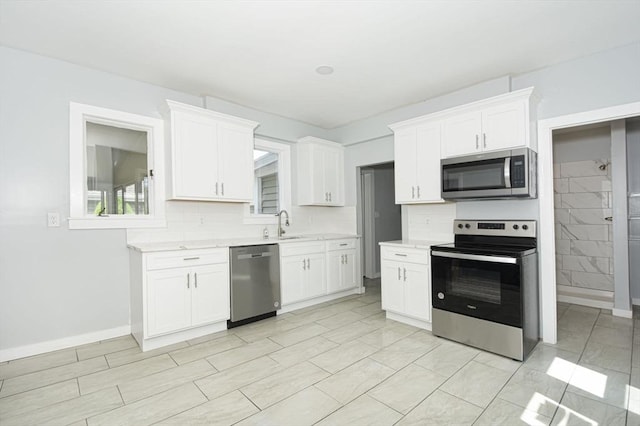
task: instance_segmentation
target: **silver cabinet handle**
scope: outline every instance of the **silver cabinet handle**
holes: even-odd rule
[[[186,258],[183,258],[183,260],[188,261],[193,260],[197,260],[201,258],[199,257],[190,257]]]
[[[483,133],[483,147],[486,148],[487,148],[486,137],[486,133]]]
[[[415,198],[415,188],[416,187],[412,186],[412,199]]]
[[[417,188],[417,198],[420,198],[420,189],[418,185]]]
[[[340,243],[340,246],[346,246],[349,244],[347,243]]]
[[[189,290],[190,286],[190,276],[188,272],[187,274],[187,287]]]
[[[307,269],[311,270],[310,269],[310,259],[307,259]]]
[[[222,182],[221,185],[221,195],[225,196],[224,195],[224,182]]]
[[[341,255],[340,260],[341,258],[341,264],[344,264],[344,255]]]
[[[395,253],[395,256],[406,257],[407,257],[407,254],[397,253]]]
[[[329,192],[329,201],[332,202],[332,192]]]
[[[475,135],[476,145],[476,149],[479,149],[479,135],[477,134]]]
[[[400,282],[401,278],[401,269],[402,268],[398,267],[398,279]]]
[[[197,288],[198,286],[197,273],[194,273],[194,287]]]
[[[407,282],[406,281],[406,268],[403,268],[403,281]]]
[[[303,270],[306,270],[306,262],[304,258],[302,264],[303,262]]]
[[[325,202],[328,202],[328,192],[325,192]]]
[[[218,195],[218,182],[216,182],[215,187],[215,194]]]
[[[344,256],[345,260],[345,264],[348,264],[348,255],[345,254]]]
[[[604,220],[607,221],[611,222],[613,221],[613,217],[611,216],[607,217],[605,217]]]

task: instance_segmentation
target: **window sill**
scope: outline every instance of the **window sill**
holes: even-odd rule
[[[113,216],[105,217],[91,216],[93,217],[69,218],[68,221],[69,229],[116,229],[139,228],[162,228],[168,226],[165,219],[142,217],[143,218],[126,217],[117,217]]]

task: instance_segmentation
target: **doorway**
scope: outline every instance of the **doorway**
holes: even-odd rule
[[[553,230],[555,221],[554,213],[553,166],[553,132],[562,129],[588,125],[609,121],[621,120],[640,115],[640,102],[542,120],[538,122],[539,197],[540,229]],[[544,232],[539,235],[540,261],[539,269],[541,301],[542,335],[544,342],[553,344],[557,342],[557,288],[555,261],[556,246],[555,241],[555,232]],[[613,314],[621,316],[631,316],[631,309],[628,279],[626,289],[622,286],[618,288],[618,280],[614,285],[614,303]],[[613,233],[622,233],[620,227],[624,227],[626,236],[627,218],[621,215],[620,210],[614,202],[613,209]],[[616,254],[614,268],[616,276],[620,276],[617,265],[625,261],[628,269],[628,246],[618,247],[619,239],[614,244],[614,252],[619,253],[625,258],[620,260]],[[624,158],[625,152],[620,153],[620,143],[612,143],[612,162],[622,154]],[[612,181],[614,186],[616,181],[627,177],[615,176],[615,166],[612,170]]]
[[[385,241],[402,240],[401,207],[395,203],[394,162],[387,163],[365,166],[361,166],[359,171],[360,181],[360,195],[359,199],[360,213],[360,232],[362,236],[363,252],[363,274],[365,278],[375,279],[380,277],[380,256],[379,243]]]

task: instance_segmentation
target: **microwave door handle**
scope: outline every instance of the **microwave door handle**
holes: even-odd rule
[[[493,263],[497,263],[516,264],[518,259],[511,257],[504,257],[496,256],[480,255],[461,253],[450,252],[432,251],[432,256],[449,258],[456,259],[471,260],[484,261]]]
[[[504,175],[505,187],[507,188],[511,188],[510,168],[511,158],[512,157],[507,157],[506,159],[505,157],[504,168]]]

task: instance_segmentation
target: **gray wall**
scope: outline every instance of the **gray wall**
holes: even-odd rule
[[[375,203],[375,246],[377,249],[379,242],[398,240],[402,239],[401,214],[401,206],[395,204],[395,195],[394,172],[393,165],[374,167]],[[380,251],[375,249],[375,268],[376,272],[381,272],[380,255]]]
[[[125,230],[95,230],[69,231],[65,220],[69,215],[69,102],[73,101],[155,117],[159,117],[158,108],[169,98],[199,106],[202,99],[195,97],[63,62],[0,47],[0,200],[0,350],[125,326],[129,323],[129,289],[128,256]],[[59,212],[62,224],[60,228],[47,228],[46,212]]]

